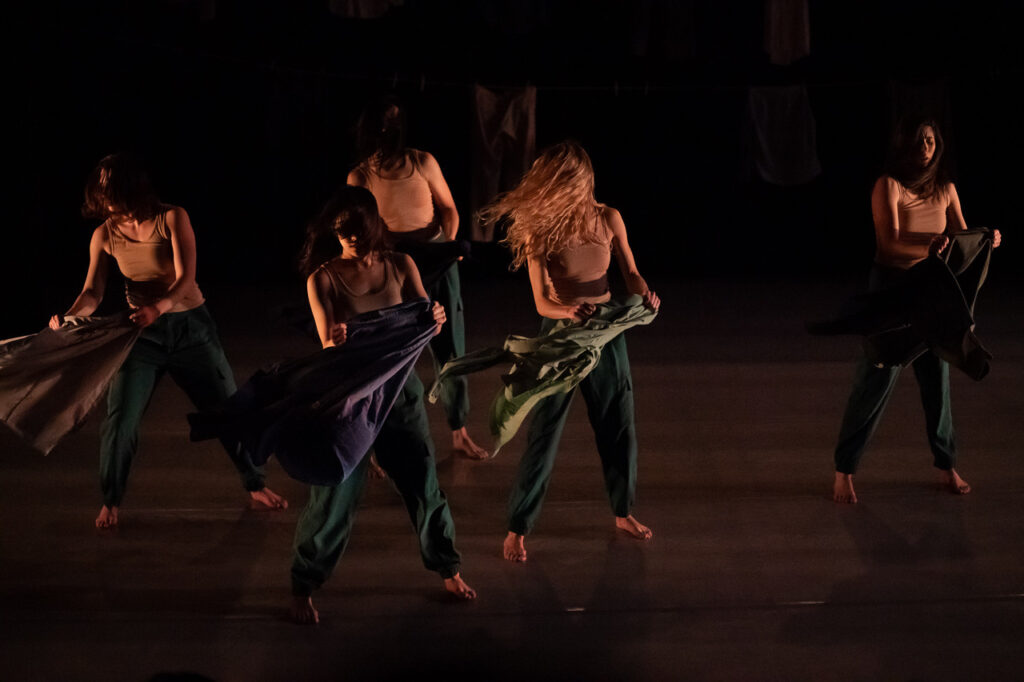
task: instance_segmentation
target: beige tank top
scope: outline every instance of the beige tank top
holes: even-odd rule
[[[910,192],[901,184],[897,182],[899,190],[897,201],[897,215],[899,230],[906,233],[927,234],[943,234],[946,229],[946,213],[949,203],[949,194],[945,192],[938,192],[926,200]],[[876,261],[880,264],[891,268],[907,269],[924,259],[927,255],[926,249],[922,246],[922,256],[884,259],[876,253]]]
[[[128,237],[110,219],[105,223],[110,254],[115,258],[122,273],[126,279],[126,295],[129,305],[136,307],[153,304],[165,297],[176,278],[173,249],[169,230],[166,223],[166,216],[172,209],[168,208],[156,216],[153,231],[148,237],[138,240]],[[193,309],[203,304],[205,300],[197,284],[194,281],[168,312],[181,312]]]
[[[406,164],[409,170],[408,174],[396,179],[383,178],[379,173],[379,169],[371,168],[369,164],[364,164],[361,169],[367,181],[367,187],[374,195],[377,200],[379,213],[390,231],[397,232],[406,232],[427,227],[434,220],[434,209],[431,191],[426,180],[413,160],[413,154],[409,154]]]
[[[598,217],[598,228],[601,232],[601,240],[597,242],[589,242],[568,247],[557,254],[548,255],[547,266],[552,288],[553,298],[559,303],[565,305],[587,302],[597,303],[607,301],[610,297],[607,274],[611,256],[612,236],[603,219]]]
[[[336,258],[320,266],[319,270],[326,274],[331,284],[332,302],[333,307],[340,312],[344,311],[348,317],[396,305],[402,302],[401,284],[392,255],[387,253],[382,259],[384,270],[384,281],[379,287],[362,294],[355,293],[347,284],[340,270],[341,258]]]

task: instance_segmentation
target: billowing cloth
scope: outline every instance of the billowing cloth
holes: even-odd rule
[[[603,346],[620,334],[633,326],[649,324],[657,314],[645,306],[640,296],[632,295],[625,298],[597,305],[595,314],[583,323],[560,319],[547,333],[536,337],[508,336],[502,348],[486,348],[455,358],[444,365],[429,393],[430,402],[436,402],[440,391],[440,382],[446,378],[483,370],[500,363],[511,362],[514,366],[502,378],[505,386],[496,396],[491,408],[490,428],[495,440],[493,453],[511,440],[532,408],[543,398],[553,394],[569,392],[579,384],[598,364]]]
[[[274,454],[290,477],[314,485],[339,485],[359,464],[375,440],[382,425],[422,350],[436,331],[429,301],[422,299],[359,315],[346,321],[348,336],[345,343],[257,372],[217,411],[189,414],[192,441],[218,437],[238,440],[251,453],[254,464],[262,465]]]
[[[940,257],[930,257],[903,272],[894,285],[851,299],[835,319],[809,324],[808,329],[813,335],[862,334],[868,361],[877,366],[908,366],[927,349],[978,381],[988,373],[991,356],[973,333],[974,324],[973,311],[977,295],[987,276],[992,246],[991,232],[983,227],[951,234],[950,244]]]
[[[807,183],[822,173],[822,169],[816,151],[816,125],[805,86],[787,86],[783,87],[751,87],[748,96],[748,108],[753,136],[753,160],[758,174],[764,181],[781,186],[789,186]]]
[[[529,86],[522,89],[504,90],[498,93],[476,85],[474,89],[474,108],[476,123],[473,129],[473,161],[470,210],[473,217],[471,228],[471,239],[475,241],[496,241],[494,224],[484,224],[477,217],[477,212],[495,197],[499,192],[508,190],[515,186],[533,161],[536,143],[536,128],[535,115],[537,92],[535,87]]]
[[[0,419],[36,450],[45,455],[66,435],[81,425],[92,408],[102,395],[138,338],[141,330],[129,320],[127,313],[104,317],[68,316],[59,330],[44,329],[37,334],[0,341]]]

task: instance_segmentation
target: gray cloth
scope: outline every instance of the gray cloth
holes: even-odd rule
[[[37,334],[0,341],[0,419],[34,449],[45,455],[65,436],[83,423],[91,409],[103,394],[139,336],[141,329],[132,324],[126,313],[105,317],[68,316],[59,330],[46,328]]]

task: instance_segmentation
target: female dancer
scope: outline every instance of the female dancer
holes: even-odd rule
[[[409,256],[384,250],[384,229],[373,195],[364,188],[343,186],[309,226],[299,265],[308,276],[306,291],[323,348],[344,345],[348,333],[346,321],[357,315],[426,296],[417,270]],[[460,557],[454,546],[455,529],[446,500],[437,483],[433,446],[423,402],[423,386],[412,371],[373,445],[379,464],[393,482],[406,505],[420,541],[421,555],[426,567],[441,574],[445,589],[462,599],[474,599],[476,594],[459,575]],[[346,547],[365,480],[370,457],[365,457],[355,471],[337,486],[312,486],[309,501],[299,520],[296,532],[292,570],[292,618],[299,623],[320,622],[310,596],[329,576]],[[435,302],[434,315],[439,331],[445,320],[444,309]]]
[[[894,137],[885,172],[875,183],[872,194],[872,210],[876,240],[876,254],[869,281],[870,290],[877,291],[898,282],[906,270],[931,255],[940,253],[948,244],[947,232],[967,229],[956,190],[945,169],[943,141],[938,126],[932,121],[926,120],[902,126]],[[852,477],[867,444],[876,427],[902,367],[875,367],[863,357],[859,362],[843,419],[835,452],[834,501],[838,503],[857,503]],[[948,363],[928,350],[912,363],[925,412],[928,439],[942,484],[955,494],[968,494],[971,488],[955,470],[956,454],[950,402]],[[998,246],[1001,238],[997,229],[993,234],[993,246]]]
[[[594,199],[594,174],[589,156],[578,144],[566,141],[543,152],[516,188],[503,195],[481,213],[490,222],[507,215],[511,220],[506,241],[513,253],[513,268],[527,264],[536,308],[542,318],[541,333],[550,329],[558,319],[585,320],[595,312],[595,305],[610,300],[606,270],[614,252],[630,293],[642,296],[645,305],[656,311],[661,302],[638,272],[620,213]],[[603,347],[599,364],[580,384],[595,435],[617,528],[645,541],[653,536],[651,530],[631,516],[635,489],[637,448],[630,372],[624,337],[620,335]],[[538,404],[529,430],[528,443],[509,502],[509,524],[502,555],[510,561],[526,561],[524,538],[537,520],[549,480],[572,393],[552,395]]]
[[[348,176],[348,184],[367,188],[374,194],[392,242],[433,243],[454,240],[458,231],[459,217],[451,192],[434,157],[429,153],[405,147],[405,114],[394,99],[386,98],[375,107],[368,108],[360,118],[357,128],[357,152],[361,162]],[[463,308],[457,264],[452,264],[429,288],[430,297],[443,305],[448,315],[448,323],[430,345],[436,371],[446,362],[465,353]],[[469,406],[467,378],[461,376],[443,381],[441,397],[452,433],[453,449],[473,459],[486,459],[490,454],[470,438],[465,427]]]
[[[115,154],[103,158],[91,173],[85,191],[84,216],[105,220],[92,234],[89,266],[82,292],[64,315],[89,315],[100,305],[105,289],[110,257],[114,258],[126,279],[127,302],[134,310],[129,319],[144,330],[109,387],[107,414],[101,434],[100,475],[104,504],[94,524],[99,528],[116,527],[133,457],[137,449],[139,424],[159,378],[167,371],[199,409],[210,409],[236,391],[233,375],[195,279],[196,263],[195,238],[187,213],[181,208],[160,203],[143,168],[131,155]],[[275,509],[287,508],[287,501],[264,486],[263,469],[254,466],[248,454],[237,443],[223,442],[253,501]],[[49,325],[59,329],[64,316],[54,314]]]

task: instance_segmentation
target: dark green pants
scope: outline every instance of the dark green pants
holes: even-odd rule
[[[107,415],[101,430],[100,479],[105,506],[119,506],[124,496],[132,462],[137,450],[139,425],[158,381],[167,372],[200,411],[212,409],[236,391],[232,372],[219,341],[215,324],[204,305],[189,311],[164,314],[145,329],[114,378],[109,390]],[[264,476],[261,468],[254,466],[246,451],[236,442],[221,441],[241,476],[246,490],[261,490],[264,486]]]
[[[445,308],[447,320],[440,333],[431,339],[430,348],[436,377],[442,365],[453,358],[465,355],[465,327],[458,264],[454,263],[432,287],[428,294]],[[441,401],[446,413],[448,425],[454,431],[464,427],[469,409],[468,380],[464,375],[445,379],[441,385]]]
[[[418,537],[424,566],[447,579],[459,573],[460,557],[454,546],[455,528],[446,499],[438,484],[432,443],[423,400],[423,386],[415,373],[411,375],[390,413],[374,445],[377,461],[387,474],[404,502]],[[330,575],[346,548],[366,479],[369,456],[338,486],[312,486],[308,503],[300,516],[296,530],[291,576],[293,595],[307,596],[320,587]]]
[[[836,472],[854,474],[869,440],[877,426],[901,371],[901,367],[875,367],[863,357],[858,363],[851,392],[846,407],[834,456]],[[919,387],[926,420],[926,429],[935,467],[944,470],[955,468],[956,452],[950,400],[949,365],[929,351],[914,361],[913,368]],[[876,291],[888,285],[901,276],[901,271],[874,266],[868,289]]]
[[[587,405],[589,419],[593,429],[612,511],[618,517],[629,516],[634,502],[637,473],[637,447],[631,374],[624,335],[620,335],[604,346],[598,366],[580,383],[579,388]],[[529,430],[526,450],[520,461],[517,478],[509,499],[509,531],[520,534],[530,533],[537,519],[547,490],[564,424],[571,404],[573,392],[548,396],[536,406]],[[549,330],[555,321],[544,319],[540,333]]]

